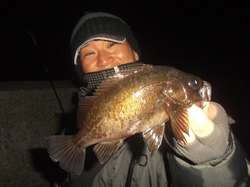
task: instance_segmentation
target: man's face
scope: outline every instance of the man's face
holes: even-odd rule
[[[109,41],[101,40],[94,40],[81,49],[80,53],[82,69],[86,73],[92,72],[99,71],[115,67],[119,65],[139,60],[138,54],[132,49],[127,41],[121,44]]]

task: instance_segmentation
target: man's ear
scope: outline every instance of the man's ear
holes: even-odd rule
[[[138,53],[133,50],[134,56],[136,61],[140,60],[139,59],[139,55],[137,54]]]

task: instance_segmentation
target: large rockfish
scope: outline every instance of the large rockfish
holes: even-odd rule
[[[167,66],[163,66],[141,65],[143,66],[134,67],[128,70],[123,70],[111,76],[106,80],[101,83],[92,96],[85,97],[79,99],[77,122],[80,129],[78,133],[74,136],[51,136],[46,139],[48,147],[48,152],[53,161],[58,162],[63,169],[73,174],[80,175],[84,167],[85,151],[88,146],[95,144],[94,151],[100,163],[103,163],[109,159],[123,143],[124,139],[137,133],[141,133],[144,141],[151,152],[154,153],[158,150],[164,136],[165,122],[170,121],[170,130],[176,140],[186,142],[183,133],[188,134],[188,125],[189,127],[187,108],[194,104],[200,107],[204,106],[206,101],[209,101],[211,96],[211,87],[209,83],[200,79],[199,77],[186,73],[175,68]]]

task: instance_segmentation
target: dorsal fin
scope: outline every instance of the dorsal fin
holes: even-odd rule
[[[147,64],[140,66],[135,66],[128,69],[122,70],[110,76],[105,80],[98,86],[94,93],[94,95],[98,95],[104,91],[117,83],[123,79],[134,74],[145,70],[153,67],[153,65],[149,65]]]

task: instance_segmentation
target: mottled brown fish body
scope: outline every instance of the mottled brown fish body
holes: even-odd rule
[[[58,138],[54,137],[48,138],[49,150],[52,160],[60,162],[61,167],[70,172],[79,175],[83,168],[85,156],[85,149],[89,146],[95,144],[94,150],[101,164],[107,161],[110,157],[122,144],[124,139],[137,133],[142,133],[144,141],[152,153],[156,152],[161,144],[164,133],[165,126],[165,122],[171,120],[171,126],[170,130],[178,141],[186,141],[182,133],[188,133],[188,127],[187,108],[193,104],[200,103],[210,97],[208,97],[210,86],[207,82],[205,87],[203,81],[197,77],[168,66],[158,66],[144,65],[119,72],[111,76],[98,87],[93,95],[85,98],[80,98],[78,108],[78,125],[80,129],[76,136],[70,138]],[[68,151],[71,155],[64,153]],[[66,147],[63,149],[59,148]]]
[[[177,76],[178,70],[168,68],[168,70],[160,68],[150,68],[144,71],[136,73],[119,81],[116,85],[109,88],[96,99],[82,123],[82,127],[76,138],[76,142],[80,142],[80,147],[86,147],[90,145],[104,141],[111,141],[127,137],[139,132],[142,132],[154,126],[156,122],[150,124],[144,125],[143,121],[147,121],[147,119],[155,110],[159,110],[159,108],[165,112],[163,108],[164,100],[163,90],[166,88],[166,81],[171,74],[176,73]]]

